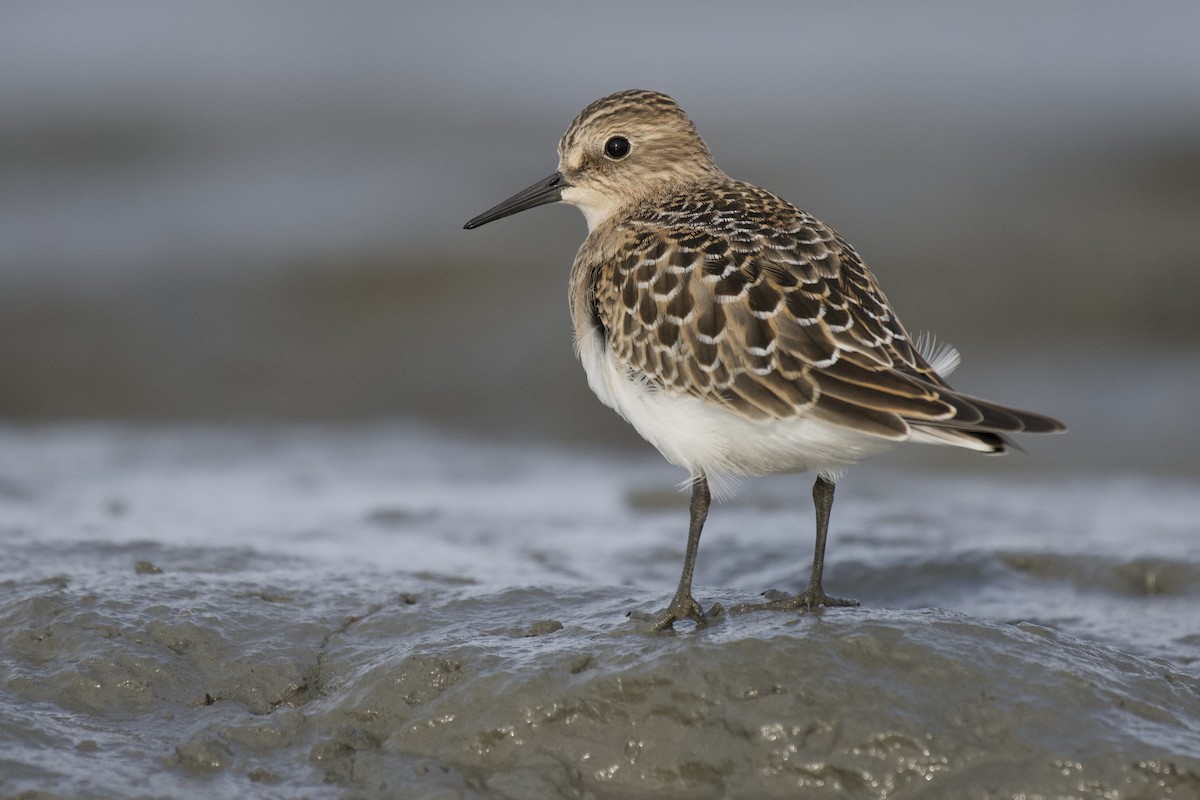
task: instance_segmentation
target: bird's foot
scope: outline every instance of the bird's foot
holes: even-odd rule
[[[859,607],[858,600],[839,598],[828,595],[819,587],[811,587],[797,595],[788,595],[773,589],[763,593],[768,598],[765,602],[737,604],[731,608],[731,613],[741,613],[764,610],[795,610],[810,611],[822,606],[827,607]]]
[[[684,595],[677,594],[664,612],[658,616],[634,610],[627,615],[635,620],[652,622],[651,630],[662,630],[671,629],[676,621],[689,619],[695,622],[698,626],[707,624],[724,613],[723,607],[718,603],[714,604],[706,613],[701,606],[690,594]]]

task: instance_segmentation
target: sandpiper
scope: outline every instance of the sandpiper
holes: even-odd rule
[[[1066,427],[1047,416],[1006,407],[955,392],[942,377],[958,360],[954,351],[924,352],[904,328],[858,253],[831,227],[762,188],[730,178],[718,168],[691,120],[669,95],[632,89],[597,100],[579,113],[558,144],[558,171],[466,223],[467,229],[543,204],[562,201],[580,208],[590,231],[573,264],[568,292],[576,346],[592,390],[673,463],[691,472],[690,524],[683,569],[675,595],[653,626],[662,630],[685,618],[702,624],[709,618],[690,592],[697,549],[712,495],[726,495],[740,476],[815,471],[816,544],[808,588],[798,595],[735,606],[734,611],[852,606],[858,602],[826,595],[821,580],[834,484],[845,467],[901,441],[954,445],[985,453],[1004,453],[1011,445],[1005,433],[1055,433]]]

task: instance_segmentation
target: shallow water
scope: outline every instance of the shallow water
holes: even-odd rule
[[[858,468],[839,485],[827,571],[829,590],[858,597],[864,607],[811,614],[729,615],[706,627],[653,635],[624,615],[665,605],[678,575],[686,513],[677,473],[652,457],[468,441],[425,428],[397,424],[336,428],[54,427],[0,430],[0,528],[5,554],[0,582],[0,795],[51,797],[796,797],[1200,797],[1200,496],[1192,482],[1133,476],[907,474],[894,466]],[[728,607],[770,587],[795,588],[806,568],[812,533],[807,479],[795,477],[750,482],[735,501],[714,507],[701,549],[696,595]]]

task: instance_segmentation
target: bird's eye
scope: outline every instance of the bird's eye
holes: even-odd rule
[[[606,155],[613,160],[619,160],[625,157],[630,152],[630,142],[624,136],[612,136],[606,143],[604,149]]]

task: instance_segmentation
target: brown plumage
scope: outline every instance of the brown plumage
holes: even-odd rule
[[[818,542],[809,589],[770,608],[849,604],[825,595],[820,585],[825,533],[835,478],[843,467],[900,440],[950,444],[986,452],[1005,452],[1009,433],[1047,433],[1065,430],[1056,420],[955,392],[918,349],[856,251],[830,227],[762,188],[731,179],[718,168],[689,118],[668,95],[636,89],[597,100],[582,111],[559,143],[559,172],[468,223],[469,228],[542,203],[561,200],[580,207],[590,230],[571,271],[570,302],[577,343],[592,388],[669,459],[691,471],[693,488],[692,521],[684,573],[670,609],[656,622],[662,628],[681,618],[705,619],[690,593],[691,570],[708,503],[710,478],[721,488],[729,476],[812,470],[817,471]]]

